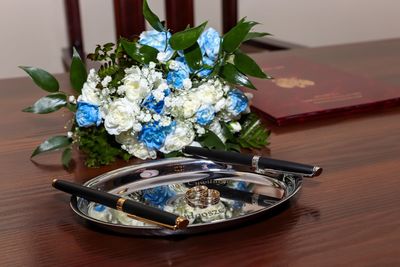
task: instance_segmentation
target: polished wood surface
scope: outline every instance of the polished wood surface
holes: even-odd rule
[[[301,193],[288,207],[257,222],[234,229],[181,238],[150,238],[119,236],[93,229],[81,222],[69,208],[69,196],[52,188],[51,181],[55,177],[82,183],[95,175],[120,165],[90,170],[84,168],[78,156],[73,171],[67,172],[60,166],[58,153],[40,156],[34,161],[28,160],[34,147],[51,135],[65,132],[64,126],[69,117],[61,112],[48,115],[37,115],[19,112],[43,94],[28,78],[0,80],[1,105],[0,160],[1,167],[0,192],[0,266],[204,266],[400,266],[400,108],[393,108],[378,112],[316,121],[283,127],[270,126],[272,130],[270,153],[272,157],[324,166],[324,173],[318,178],[305,180]],[[295,50],[276,53],[290,53],[393,84],[400,85],[400,39],[334,47]],[[67,75],[59,75],[65,88],[68,80]]]

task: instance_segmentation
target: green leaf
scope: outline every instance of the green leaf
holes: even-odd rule
[[[86,156],[85,163],[88,167],[97,167],[103,165],[108,165],[113,162],[119,157],[128,158],[127,152],[121,149],[121,145],[117,143],[114,136],[108,134],[104,127],[94,127],[82,128],[84,127],[75,129],[75,134],[80,137],[77,141],[79,146],[79,150],[85,153]]]
[[[46,71],[42,69],[33,67],[25,66],[18,66],[22,69],[32,78],[36,85],[43,89],[44,90],[50,92],[57,92],[59,89],[59,84],[57,80],[51,74]]]
[[[230,83],[237,85],[244,86],[252,89],[256,89],[255,87],[248,78],[248,77],[238,71],[234,65],[229,63],[227,63],[221,68],[220,72],[220,76],[225,80]]]
[[[151,62],[157,62],[157,55],[159,51],[156,49],[150,46],[146,45],[142,45],[139,49],[142,61],[144,64],[148,64]]]
[[[269,77],[263,71],[253,59],[245,54],[240,52],[241,51],[236,51],[235,54],[234,63],[236,68],[241,72],[247,75],[254,76],[252,77],[264,78],[264,79]]]
[[[84,83],[86,82],[87,76],[87,72],[86,68],[79,55],[79,54],[75,48],[73,48],[73,55],[70,68],[70,82],[73,88],[76,92],[80,94]]]
[[[125,39],[121,39],[120,41],[123,48],[130,57],[137,61],[141,60],[140,59],[139,52],[139,48],[136,42],[129,42],[129,41]]]
[[[201,68],[202,66],[202,53],[200,48],[197,42],[195,42],[192,46],[184,50],[184,56],[190,68],[197,70]]]
[[[66,107],[67,107],[69,111],[70,109],[70,111],[75,113],[77,110],[77,105],[73,103],[69,103],[71,102],[67,103]]]
[[[164,31],[166,30],[164,26],[156,14],[153,13],[149,6],[147,2],[147,0],[144,0],[143,3],[143,14],[145,18],[154,29],[160,32]]]
[[[23,112],[27,112],[39,114],[45,114],[53,112],[58,110],[63,107],[67,105],[66,96],[64,93],[55,93],[41,98],[37,101],[35,102],[33,106],[24,109]]]
[[[65,136],[55,136],[50,138],[45,141],[34,150],[31,156],[31,158],[37,155],[42,153],[51,151],[66,147],[70,145],[72,140]]]
[[[174,50],[184,50],[192,46],[197,41],[204,29],[207,23],[208,22],[204,22],[204,23],[198,26],[199,27],[190,28],[180,32],[178,32],[172,35],[169,41],[169,42],[171,46]]]
[[[270,133],[262,124],[259,118],[253,113],[251,113],[243,118],[244,122],[242,124],[242,129],[239,136],[238,140],[241,147],[246,148],[260,148],[265,147],[268,143],[268,138]]]
[[[65,168],[69,168],[69,165],[71,161],[72,157],[72,151],[71,147],[67,147],[63,152],[61,160],[62,160],[62,163]]]
[[[183,153],[179,151],[172,151],[172,152],[164,154],[164,158],[168,158],[179,157],[183,156]]]
[[[157,62],[157,55],[159,51],[156,49],[152,47],[145,45],[140,45],[136,42],[129,42],[129,41],[125,39],[121,39],[121,43],[123,48],[130,57],[136,61],[144,64],[148,64],[150,61]]]
[[[243,41],[243,42],[247,41],[251,39],[258,38],[266,36],[271,35],[270,33],[262,32],[249,32],[246,36],[244,40]]]
[[[225,145],[222,141],[214,132],[210,131],[207,132],[198,138],[198,142],[204,147],[211,149],[221,149],[225,150]]]
[[[241,44],[245,39],[247,35],[253,26],[257,24],[257,23],[250,21],[246,22],[242,19],[239,23],[228,32],[224,35],[223,40],[222,46],[225,51],[229,53],[231,53],[235,51]]]

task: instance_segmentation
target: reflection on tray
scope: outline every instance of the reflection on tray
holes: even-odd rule
[[[250,221],[270,211],[273,207],[277,207],[286,202],[298,192],[301,186],[302,180],[301,176],[283,174],[277,178],[255,172],[242,166],[230,165],[222,165],[209,160],[184,158],[172,158],[170,159],[150,161],[136,166],[130,166],[101,175],[87,182],[86,186],[122,196],[187,218],[191,222],[186,229],[173,231],[146,224],[131,218],[125,213],[96,204],[80,198],[71,201],[71,208],[88,222],[104,229],[124,234],[147,235],[176,235],[200,233],[220,229]]]
[[[198,186],[193,187],[187,184],[178,184],[164,185],[137,191],[130,194],[127,197],[139,202],[165,210],[187,218],[191,225],[218,221],[244,215],[275,204],[281,200],[285,191],[278,187],[272,187],[241,181],[221,180],[203,180],[201,184],[206,184],[205,188],[214,190],[218,192],[220,197],[217,202],[209,205],[192,205],[185,196],[188,191]],[[94,203],[90,203],[88,210],[89,216],[102,221],[117,224],[137,226],[145,226],[146,224],[131,218],[125,213]],[[255,193],[260,191],[268,193],[270,195]]]

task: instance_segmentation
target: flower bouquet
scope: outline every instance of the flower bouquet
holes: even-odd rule
[[[91,69],[88,74],[85,66],[78,53],[74,49],[70,71],[70,82],[77,95],[70,95],[59,90],[59,83],[51,74],[39,68],[29,67],[21,67],[39,87],[50,93],[22,111],[40,114],[46,114],[67,107],[73,114],[69,130],[66,135],[51,137],[36,148],[32,153],[32,157],[41,153],[63,148],[62,161],[67,168],[71,159],[72,146],[75,145],[86,154],[86,165],[90,167],[109,164],[119,158],[128,159],[133,156],[142,159],[153,159],[159,156],[177,156],[185,145],[195,145],[211,148],[240,151],[241,148],[260,148],[266,145],[269,133],[261,124],[257,116],[250,112],[249,105],[251,94],[245,94],[234,86],[241,86],[256,89],[247,76],[270,79],[254,61],[238,49],[245,40],[266,35],[266,33],[250,31],[257,23],[243,18],[227,33],[221,37],[217,31],[211,28],[206,29],[206,22],[196,27],[172,34],[165,25],[150,9],[146,1],[143,1],[143,16],[155,30],[142,32],[138,37],[131,39],[120,38],[116,44],[110,43],[97,47],[87,58],[102,64],[98,70]]]

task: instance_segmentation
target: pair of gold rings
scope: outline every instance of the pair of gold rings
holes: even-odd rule
[[[212,205],[218,204],[220,200],[220,192],[214,189],[208,189],[208,187],[203,185],[200,186],[196,186],[191,188],[186,191],[185,196],[186,201],[189,206],[194,207],[205,208]]]

